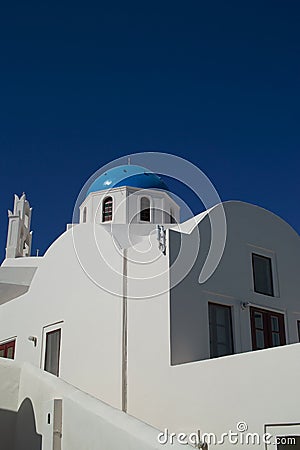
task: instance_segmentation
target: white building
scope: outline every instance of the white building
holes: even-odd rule
[[[189,433],[200,430],[221,435],[242,419],[253,432],[287,436],[300,434],[299,416],[300,330],[299,270],[300,250],[300,236],[281,218],[258,206],[236,201],[220,204],[181,224],[179,207],[160,178],[142,167],[127,165],[112,169],[103,174],[93,183],[80,207],[80,224],[73,225],[54,242],[42,257],[30,257],[30,208],[24,194],[15,200],[14,213],[10,213],[6,257],[0,269],[0,356],[15,359],[18,363],[27,362],[56,375],[81,390],[162,430]],[[227,235],[223,255],[215,271],[205,282],[199,283],[199,276],[210,255],[212,224],[224,212],[226,217]],[[277,448],[262,443],[255,448]],[[287,448],[280,444],[277,449]]]

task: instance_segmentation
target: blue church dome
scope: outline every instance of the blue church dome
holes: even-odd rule
[[[135,165],[121,165],[108,170],[102,174],[92,183],[87,192],[87,197],[92,192],[94,192],[123,186],[127,186],[145,189],[155,189],[168,190],[167,186],[161,178],[156,174],[143,167]]]

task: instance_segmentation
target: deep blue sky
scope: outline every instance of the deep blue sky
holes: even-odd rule
[[[83,184],[95,170],[112,159],[125,154],[144,151],[170,152],[185,157],[197,165],[211,178],[223,200],[239,199],[260,205],[277,213],[300,232],[299,194],[300,100],[300,3],[296,0],[213,1],[107,2],[81,2],[7,2],[1,5],[0,30],[0,141],[1,150],[0,254],[4,255],[7,224],[7,209],[12,207],[13,193],[25,191],[33,207],[33,249],[39,248],[42,254],[71,220],[74,202]]]

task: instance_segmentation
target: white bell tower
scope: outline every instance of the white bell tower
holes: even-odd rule
[[[32,231],[30,231],[31,216],[32,210],[24,192],[20,198],[16,194],[14,197],[14,204],[13,213],[8,209],[8,220],[9,218],[6,251],[6,258],[29,257],[31,253]]]

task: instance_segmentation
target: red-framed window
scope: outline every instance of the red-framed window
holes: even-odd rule
[[[257,308],[250,307],[250,312],[251,321],[252,341],[252,346],[253,350],[257,350],[267,348],[278,346],[286,344],[285,331],[284,319],[284,315],[279,313]]]
[[[15,351],[15,347],[16,339],[12,340],[2,344],[0,344],[0,357],[11,359],[14,359]]]
[[[104,222],[111,221],[113,217],[113,201],[112,197],[108,197],[103,200],[102,214],[102,222]]]

